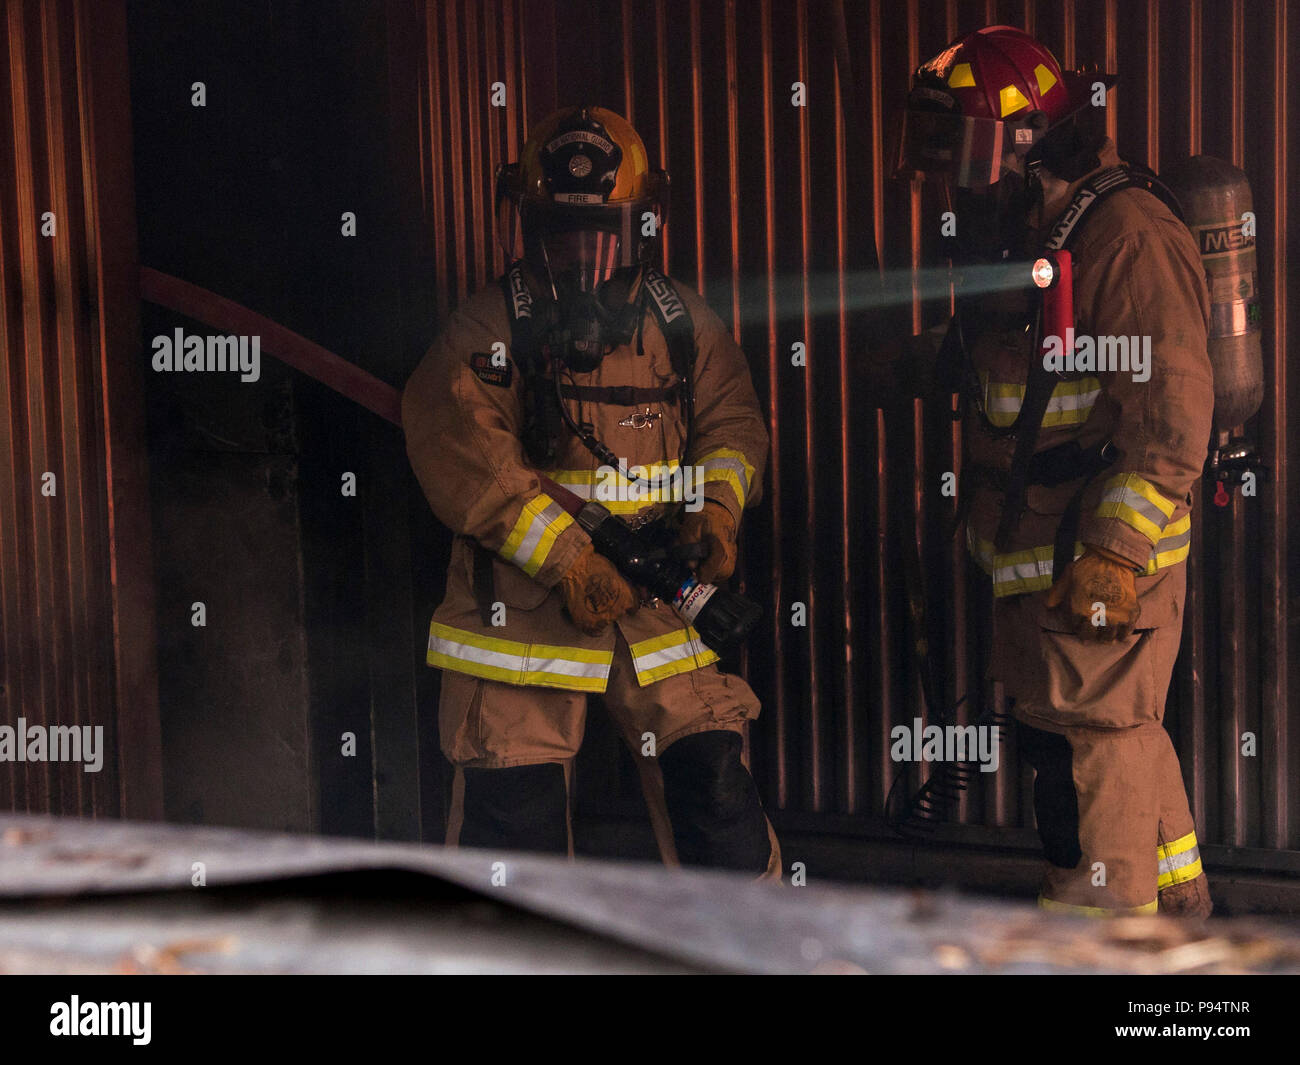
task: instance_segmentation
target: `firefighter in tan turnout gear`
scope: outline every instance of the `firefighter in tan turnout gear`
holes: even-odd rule
[[[733,572],[742,511],[758,498],[769,440],[743,353],[697,293],[679,288],[650,265],[666,207],[667,175],[650,168],[642,140],[623,118],[601,107],[574,107],[553,113],[532,130],[519,163],[503,169],[498,186],[498,232],[512,263],[505,277],[458,308],[405,387],[401,410],[410,459],[435,515],[457,534],[444,599],[433,617],[426,660],[442,670],[439,718],[442,749],[457,769],[449,843],[560,852],[568,848],[566,768],[582,741],[588,696],[599,696],[637,757],[656,759],[677,857],[682,862],[779,875],[779,851],[742,755],[742,730],[760,706],[744,680],[718,671],[717,656],[671,606],[630,585],[608,559],[594,552],[589,536],[541,486],[538,472],[581,497],[597,500],[634,527],[656,522],[666,544],[693,545],[700,581],[724,580]]]
[[[967,420],[963,478],[969,550],[992,579],[995,600],[992,675],[1004,683],[1020,725],[1020,746],[1035,768],[1034,802],[1047,865],[1039,902],[1050,909],[1093,915],[1152,913],[1208,916],[1210,901],[1177,756],[1161,719],[1181,636],[1193,488],[1206,459],[1215,393],[1207,346],[1208,298],[1198,248],[1150,173],[1123,165],[1105,134],[1104,99],[1113,77],[1065,73],[1047,48],[1017,29],[993,27],[963,38],[917,71],[905,118],[900,160],[902,172],[943,173],[958,232],[948,251],[964,276],[989,279],[1048,250],[1069,252],[1074,284],[1054,297],[1072,301],[1075,349],[1049,366],[1035,337],[1030,290],[957,293],[957,312],[939,351],[938,376],[960,395]],[[927,350],[921,338],[912,339],[913,357]]]

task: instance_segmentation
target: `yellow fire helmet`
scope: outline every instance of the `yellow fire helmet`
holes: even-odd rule
[[[538,279],[557,289],[590,292],[620,271],[649,264],[667,211],[668,177],[665,171],[650,168],[643,140],[623,117],[603,107],[581,106],[561,109],[547,116],[531,131],[519,162],[502,167],[497,174],[496,204],[499,238],[509,260],[524,259]]]

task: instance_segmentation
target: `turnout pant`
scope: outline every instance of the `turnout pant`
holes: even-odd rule
[[[1035,769],[1034,806],[1047,864],[1039,903],[1048,909],[1098,916],[1162,912],[1187,916],[1209,916],[1211,903],[1177,756],[1163,722],[1165,702],[1182,632],[1177,624],[1141,630],[1115,643],[1098,643],[1046,628],[1033,595],[1000,600],[995,607],[995,675],[1004,682],[1019,724],[1019,746]]]
[[[759,702],[742,678],[722,673],[713,665],[668,677],[640,687],[626,641],[619,635],[606,691],[600,698],[637,760],[662,855],[667,862],[732,868],[778,879],[781,870],[780,849],[742,755],[744,723],[758,715]],[[447,844],[566,853],[572,849],[568,810],[568,771],[584,736],[588,694],[503,683],[447,670],[442,671],[439,721],[442,749],[456,769]]]

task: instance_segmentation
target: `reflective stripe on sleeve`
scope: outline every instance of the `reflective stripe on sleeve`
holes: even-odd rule
[[[1143,575],[1154,575],[1158,569],[1169,567],[1185,560],[1190,553],[1191,533],[1191,514],[1189,513],[1182,518],[1165,526],[1161,537],[1154,547],[1150,558]]]
[[[1170,843],[1158,845],[1157,849],[1158,865],[1158,890],[1193,880],[1203,872],[1202,865],[1195,833],[1193,832]]]
[[[1158,899],[1138,906],[1113,909],[1109,908],[1075,905],[1040,896],[1038,902],[1040,908],[1050,912],[1080,916],[1099,918],[1148,915],[1158,913]]]
[[[754,469],[742,452],[732,449],[716,449],[701,456],[699,460],[702,482],[723,482],[731,486],[742,509],[745,505],[752,479]]]
[[[695,627],[689,626],[656,637],[630,644],[630,650],[638,684],[643,687],[669,676],[698,669],[718,661],[718,655],[705,645]]]
[[[573,523],[573,519],[548,494],[540,493],[525,504],[511,532],[499,552],[502,558],[515,564],[530,576],[535,576],[544,565],[557,537]]]
[[[560,469],[549,471],[546,475],[584,500],[596,499],[612,513],[620,515],[634,514],[655,503],[681,502],[685,499],[684,480],[678,460],[649,464],[632,468],[629,472],[637,473],[639,479],[634,482],[612,467],[602,467],[598,469]]]
[[[1166,498],[1148,481],[1134,473],[1124,473],[1111,478],[1105,483],[1105,492],[1096,511],[1097,516],[1103,518],[1116,518],[1145,535],[1154,546],[1160,539],[1165,526],[1176,510],[1176,503]]]
[[[991,542],[978,539],[968,527],[967,535],[969,551],[981,568],[993,578],[995,598],[1044,590],[1052,585],[1054,548],[1051,544],[1007,553],[997,553]],[[1083,544],[1076,542],[1073,558],[1077,558],[1082,554]]]
[[[977,538],[968,526],[967,533],[968,550],[981,569],[992,577],[995,598],[1040,591],[1052,586],[1054,547],[1047,545],[998,554],[991,542]],[[1153,576],[1160,570],[1185,562],[1190,552],[1191,532],[1191,514],[1187,515],[1166,527],[1162,536],[1154,546],[1142,575]],[[1083,553],[1084,545],[1076,541],[1073,557],[1077,559]]]
[[[431,626],[426,660],[429,665],[509,684],[547,687],[590,692],[603,692],[606,688],[614,652],[579,648],[521,642],[486,636],[434,622]]]

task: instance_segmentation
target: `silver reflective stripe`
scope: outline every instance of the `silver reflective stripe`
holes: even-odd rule
[[[1134,510],[1157,530],[1157,536],[1150,539],[1158,539],[1159,533],[1169,521],[1169,516],[1154,504],[1129,486],[1121,483],[1109,488],[1101,498],[1099,506],[1109,503],[1121,504]]]
[[[1184,867],[1191,865],[1200,859],[1198,846],[1194,845],[1188,850],[1167,858],[1161,858],[1158,863],[1158,874],[1167,874]]]
[[[674,646],[636,656],[633,663],[638,674],[644,673],[662,666],[688,658],[698,657],[703,658],[713,654],[702,641],[696,638]]]
[[[1186,530],[1173,536],[1163,537],[1156,545],[1152,553],[1153,558],[1165,553],[1190,544],[1192,536],[1190,525]]]
[[[1077,410],[1092,407],[1101,391],[1099,387],[1092,390],[1075,394],[1066,394],[1058,395],[1054,393],[1050,399],[1046,409],[1047,413],[1057,413],[1068,410]]]
[[[1040,560],[1019,562],[999,567],[994,570],[993,575],[995,583],[1001,585],[1011,583],[1016,581],[1050,577],[1053,571],[1053,561],[1050,557]]]
[[[735,473],[737,482],[742,488],[739,501],[743,507],[749,491],[749,468],[746,463],[739,459],[730,457],[712,457],[704,459],[701,465],[702,475],[701,480],[706,481],[716,479],[709,476],[715,471],[730,470]]]
[[[543,537],[549,532],[554,536],[560,532],[571,522],[562,520],[569,517],[559,505],[552,501],[543,506],[540,511],[533,512],[531,520],[524,535],[516,548],[506,558],[527,571],[531,570],[530,575],[535,574],[544,562],[545,554],[549,554],[549,548],[539,560],[534,558]],[[536,562],[534,566],[530,567],[530,562]]]
[[[540,672],[599,679],[607,677],[609,670],[608,664],[579,662],[561,658],[545,658],[517,655],[458,642],[443,637],[430,635],[429,650],[460,660],[512,671],[522,675]]]

